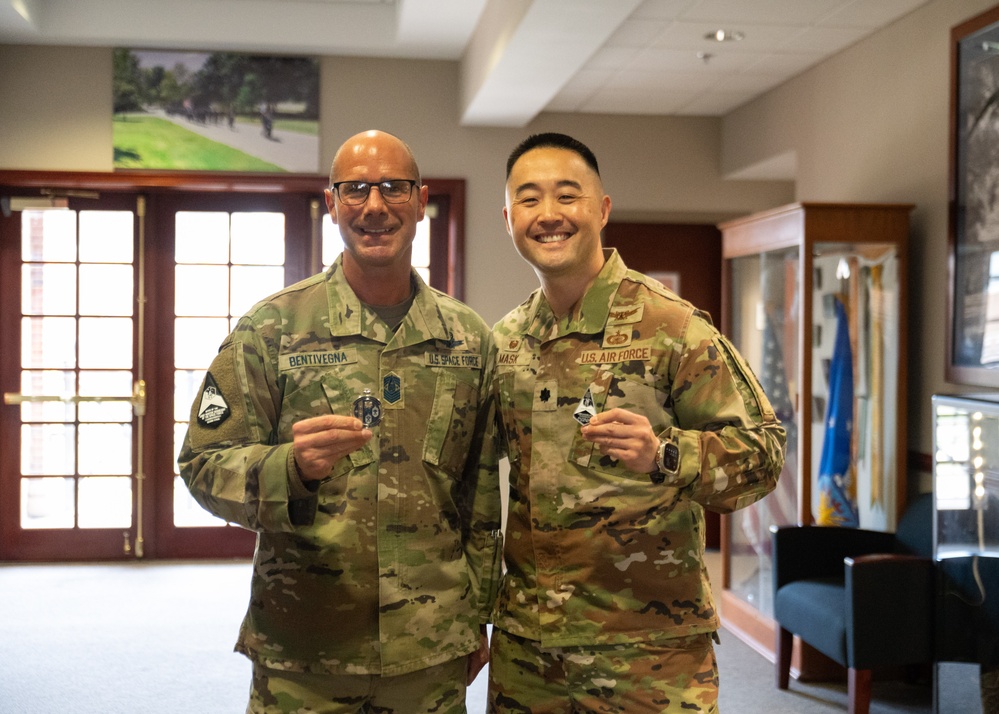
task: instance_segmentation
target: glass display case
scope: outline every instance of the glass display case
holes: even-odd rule
[[[937,566],[939,587],[936,630],[935,712],[945,712],[953,677],[946,676],[948,672],[962,671],[953,663],[966,663],[964,671],[979,680],[984,712],[993,714],[999,698],[999,603],[995,600],[999,590],[999,394],[955,395],[936,395],[932,397],[933,425],[933,476],[934,509],[933,552]]]
[[[892,530],[905,504],[905,426],[906,262],[910,205],[804,203],[791,205],[720,224],[723,236],[723,329],[755,371],[788,435],[785,466],[775,491],[758,503],[722,518],[722,618],[727,627],[760,651],[774,653],[770,526],[813,523]]]
[[[978,555],[999,558],[999,394],[961,396],[934,395],[932,399],[934,422],[934,553],[937,560]]]

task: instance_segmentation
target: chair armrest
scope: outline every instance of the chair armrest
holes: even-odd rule
[[[855,667],[864,668],[930,661],[933,652],[934,616],[934,562],[930,559],[917,556],[884,553],[845,558],[846,617],[847,647]]]
[[[773,548],[773,566],[775,590],[786,584],[797,580],[819,578],[844,578],[844,559],[872,553],[881,553],[894,551],[894,534],[885,532],[862,529],[827,526],[775,526],[771,528]]]

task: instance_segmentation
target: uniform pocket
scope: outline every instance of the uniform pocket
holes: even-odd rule
[[[511,463],[518,463],[521,457],[520,444],[520,434],[515,401],[516,375],[514,371],[505,371],[497,374],[495,382],[498,396],[498,407],[500,414],[502,447]]]
[[[645,383],[616,374],[613,370],[599,370],[589,388],[597,414],[619,408],[644,416],[648,419],[654,433],[660,434],[674,422],[664,405],[669,395]],[[618,461],[602,454],[594,443],[583,438],[578,429],[570,449],[569,460],[577,465],[617,476],[647,480],[648,474],[637,474],[620,465]]]
[[[452,477],[460,477],[467,460],[477,458],[469,453],[474,434],[478,409],[478,388],[460,379],[449,370],[438,375],[433,402],[424,443],[423,461],[445,472]]]

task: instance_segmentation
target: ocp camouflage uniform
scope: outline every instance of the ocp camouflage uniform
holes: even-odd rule
[[[325,274],[309,278],[255,305],[223,343],[192,410],[190,426],[179,460],[183,477],[195,499],[212,514],[258,532],[249,605],[235,648],[264,667],[285,671],[361,675],[400,675],[458,659],[476,650],[493,601],[499,573],[500,509],[492,385],[495,355],[491,332],[470,308],[427,286],[412,272],[417,295],[396,332],[362,304],[343,278],[340,258]],[[367,389],[381,401],[382,419],[369,443],[337,462],[315,491],[303,485],[294,466],[292,426],[297,420],[324,414],[352,415],[352,402]],[[221,404],[232,412],[220,421]]]
[[[642,274],[627,269],[615,251],[606,251],[607,261],[574,314],[557,320],[540,290],[496,325],[497,384],[504,439],[510,462],[510,497],[505,556],[506,571],[494,616],[495,628],[541,648],[598,648],[640,643],[645,647],[707,646],[713,666],[710,638],[719,626],[704,562],[704,507],[724,513],[751,504],[774,489],[783,461],[784,432],[750,367],[703,313]],[[658,435],[677,440],[681,456],[679,473],[672,482],[655,483],[649,474],[631,472],[582,437],[574,413],[588,395],[596,413],[618,407],[645,415]],[[541,704],[508,699],[499,710],[542,711]],[[501,679],[494,654],[492,678]],[[661,667],[657,674],[665,681],[671,674]]]

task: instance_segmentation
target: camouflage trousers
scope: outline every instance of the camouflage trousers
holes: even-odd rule
[[[295,672],[270,669],[254,663],[250,698],[246,714],[465,714],[467,656],[456,660],[407,674],[395,676],[363,675],[335,675]]]
[[[488,701],[488,714],[515,712],[526,714],[633,714],[657,712],[672,714],[717,714],[718,674],[711,633],[651,643],[560,648],[540,648],[538,642],[513,636],[494,628],[491,641]]]

